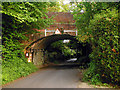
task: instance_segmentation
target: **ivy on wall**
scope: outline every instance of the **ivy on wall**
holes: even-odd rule
[[[34,2],[3,2],[2,5],[2,42],[2,84],[5,84],[18,78],[21,77],[28,75],[31,73],[36,71],[38,69],[32,63],[28,63],[23,52],[24,46],[22,43],[19,43],[23,40],[29,40],[29,38],[25,36],[25,35],[33,33],[38,33],[31,29],[35,28],[39,29],[44,28],[48,26],[49,26],[52,21],[50,17],[49,19],[46,14],[48,12],[47,8],[49,7],[51,3],[47,2],[38,2],[40,3]]]

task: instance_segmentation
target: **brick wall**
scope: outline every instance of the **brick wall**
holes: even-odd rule
[[[54,15],[53,21],[54,20],[55,20],[53,25],[50,25],[50,27],[46,29],[52,30],[53,29],[59,28],[68,29],[66,30],[76,29],[76,25],[74,24],[75,22],[75,20],[73,20],[73,15],[71,13],[67,12],[50,12],[47,14],[49,18]]]
[[[71,13],[67,12],[51,12],[47,13],[47,14],[49,18],[53,16],[54,16],[53,20],[55,20],[53,25],[50,25],[50,27],[46,28],[48,30],[56,30],[58,28],[60,31],[65,30],[76,30],[76,25],[74,24],[75,22],[75,20],[73,20],[73,15]],[[45,29],[38,30],[39,29],[33,29],[38,31],[41,33],[37,34],[33,34],[29,35],[28,36],[31,41],[34,41],[40,38],[45,36]],[[69,32],[68,34],[76,36],[75,35],[77,34],[75,32],[71,32],[73,33]],[[26,45],[27,45],[31,43],[32,42],[22,42]],[[47,37],[49,35],[53,35],[53,33],[51,33],[47,32]]]
[[[67,12],[50,12],[47,14],[49,18],[53,15],[56,17],[53,19],[57,21],[54,21],[59,23],[61,22],[70,23],[68,22],[73,23],[76,21],[74,20],[73,19],[73,15],[71,13]]]
[[[76,30],[75,20],[73,20],[73,15],[71,13],[67,12],[50,12],[47,14],[49,18],[52,16],[54,16],[53,21],[54,19],[54,24],[53,25],[49,25],[51,26],[45,29],[49,30],[56,30],[58,28],[60,31],[65,30]],[[49,35],[52,35],[54,33],[49,33],[48,31],[47,36]],[[76,35],[74,32],[73,33],[69,33],[69,34],[74,35]]]

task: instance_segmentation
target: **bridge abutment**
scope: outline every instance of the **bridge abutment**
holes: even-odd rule
[[[43,53],[44,52],[41,51],[33,53],[33,63],[36,65],[42,65],[44,62],[44,58]]]

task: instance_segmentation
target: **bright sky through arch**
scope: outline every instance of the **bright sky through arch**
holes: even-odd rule
[[[70,2],[70,0],[64,0],[63,3],[65,4],[69,4]]]

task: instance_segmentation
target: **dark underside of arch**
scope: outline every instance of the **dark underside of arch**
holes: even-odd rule
[[[35,43],[39,42],[37,46],[42,48],[42,49],[46,49],[48,45],[49,46],[52,43],[59,40],[70,39],[70,40],[73,40],[75,41],[78,42],[78,41],[75,36],[69,35],[69,34],[62,34],[61,36],[60,34],[55,34],[55,35],[47,36],[47,37],[42,37],[42,38],[38,39],[37,40],[33,42],[28,47],[26,47],[26,50],[29,49]],[[40,41],[40,42],[39,41]]]

